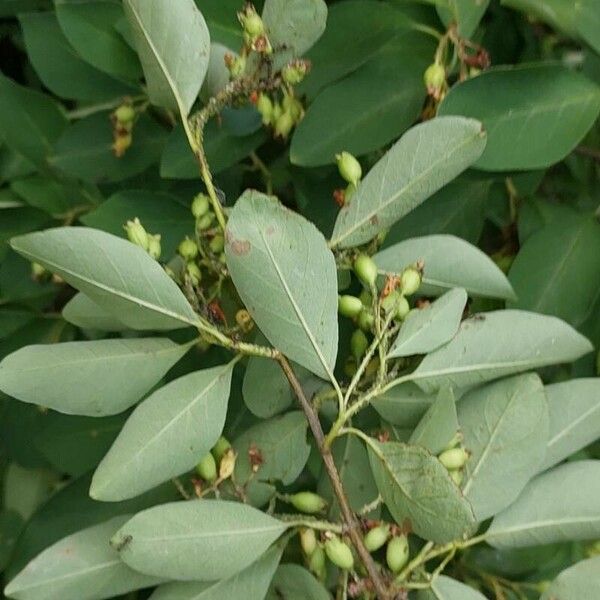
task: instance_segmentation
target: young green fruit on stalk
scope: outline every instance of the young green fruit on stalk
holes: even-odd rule
[[[461,469],[466,463],[469,457],[469,453],[464,449],[459,447],[443,451],[438,457],[441,463],[449,470]]]
[[[211,450],[211,452],[218,464],[220,463],[225,454],[231,447],[230,442],[223,436],[221,436]]]
[[[199,193],[194,197],[191,208],[191,212],[196,219],[198,219],[207,213],[209,209],[210,205],[210,201],[208,196],[203,193]]]
[[[362,357],[367,349],[369,344],[368,340],[365,334],[361,329],[358,329],[353,332],[350,345],[352,354],[358,363]]]
[[[365,546],[369,552],[375,552],[385,545],[390,535],[390,525],[384,523],[375,527],[368,531],[364,538],[364,542]]]
[[[132,221],[128,221],[124,227],[129,241],[139,246],[147,251],[148,249],[148,235],[145,229],[137,217]]]
[[[409,547],[408,540],[406,535],[400,535],[392,538],[389,542],[386,551],[386,561],[391,571],[395,573],[399,572],[407,563],[409,556]]]
[[[356,158],[351,154],[345,151],[343,151],[335,157],[340,174],[344,180],[357,186],[362,176],[362,169],[360,164]]]
[[[294,125],[294,119],[290,111],[286,110],[277,118],[274,128],[275,137],[279,137],[286,140]]]
[[[154,235],[148,235],[148,245],[147,252],[153,259],[157,260],[160,258],[162,249],[161,248],[161,234],[156,234]]]
[[[325,551],[322,546],[318,545],[315,549],[311,554],[309,558],[308,565],[309,570],[320,580],[323,581],[326,576],[326,556]]]
[[[406,296],[410,296],[417,292],[421,285],[422,281],[422,277],[420,271],[413,267],[407,267],[402,273],[400,279],[400,283],[402,294]]]
[[[266,126],[271,124],[273,120],[273,116],[274,108],[273,103],[267,94],[261,93],[257,100],[256,107],[261,116],[263,124]]]
[[[300,544],[303,551],[306,556],[310,557],[317,548],[318,544],[317,538],[314,530],[310,528],[301,528],[299,531]]]
[[[370,310],[363,309],[358,316],[357,323],[358,327],[362,330],[366,332],[372,331],[375,320],[374,316]]]
[[[189,262],[186,266],[186,273],[193,285],[199,285],[202,279],[202,274],[200,269],[198,265],[193,262]]]
[[[338,297],[338,311],[341,315],[345,317],[352,318],[358,316],[363,309],[363,305],[359,298],[349,295],[343,295]]]
[[[374,285],[377,277],[377,267],[374,261],[366,254],[360,254],[354,262],[354,269],[355,273],[361,282],[368,286]]]
[[[354,565],[354,558],[350,547],[337,536],[333,536],[325,542],[325,552],[330,561],[335,565],[344,570],[351,570]]]
[[[198,254],[198,247],[195,241],[187,237],[178,245],[178,252],[184,260],[190,261],[195,259]]]
[[[131,105],[127,104],[123,104],[116,109],[114,113],[114,116],[119,123],[124,124],[129,124],[135,119],[136,113],[135,109]]]
[[[291,496],[289,499],[292,505],[301,512],[309,514],[313,514],[321,512],[326,508],[327,504],[326,500],[317,494],[309,491],[302,492],[299,492]]]
[[[217,478],[217,467],[216,462],[212,454],[209,452],[203,457],[196,467],[196,471],[201,478],[210,483],[214,482]]]

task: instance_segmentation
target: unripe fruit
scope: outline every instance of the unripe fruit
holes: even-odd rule
[[[264,33],[264,25],[262,20],[260,16],[253,10],[248,12],[240,18],[240,20],[245,32],[250,36],[254,38]]]
[[[338,311],[341,315],[349,318],[353,318],[357,316],[363,309],[363,305],[359,298],[349,295],[344,295],[338,297]]]
[[[246,67],[246,57],[242,55],[231,57],[231,60],[226,61],[226,65],[230,73],[231,79],[237,79],[243,75]]]
[[[336,155],[337,166],[341,176],[349,183],[351,183],[357,186],[362,176],[362,169],[360,164],[356,158],[351,154],[345,151]]]
[[[446,75],[444,67],[438,63],[433,63],[428,67],[424,73],[424,83],[428,90],[439,90],[444,84],[446,80]]]
[[[464,473],[463,470],[459,469],[460,470],[453,470],[449,471],[450,476],[454,483],[459,487],[461,486],[464,477]]]
[[[285,140],[294,126],[294,120],[292,114],[288,111],[284,111],[276,120],[274,128],[274,132],[276,137],[280,137]]]
[[[304,491],[295,494],[290,497],[291,504],[299,511],[309,514],[313,514],[321,512],[326,508],[327,504],[325,499],[315,493],[308,491]]]
[[[128,221],[124,227],[129,241],[139,246],[147,251],[148,249],[148,235],[145,229],[142,225],[137,217],[132,221]]]
[[[362,330],[358,329],[353,332],[351,339],[351,351],[353,356],[358,363],[362,357],[367,349],[369,344],[368,340],[365,334]]]
[[[441,453],[438,457],[441,463],[449,470],[454,470],[462,468],[466,463],[469,457],[468,452],[462,448],[458,447],[447,450]]]
[[[318,544],[316,535],[314,530],[309,528],[303,528],[299,530],[300,544],[303,551],[306,556],[310,557],[317,548]]]
[[[224,247],[224,236],[221,234],[216,234],[210,242],[209,245],[210,250],[215,254],[219,254],[223,251]]]
[[[198,219],[208,212],[210,204],[209,198],[205,193],[200,193],[195,196],[191,207],[191,211],[194,217]]]
[[[209,212],[200,217],[196,222],[196,228],[201,231],[205,230],[211,227],[212,223],[214,219],[214,213]]]
[[[374,261],[366,254],[360,254],[354,262],[354,270],[357,276],[362,282],[368,286],[374,285],[377,277],[377,267]]]
[[[282,102],[284,110],[290,113],[295,123],[299,122],[303,116],[304,110],[301,102],[296,98],[290,95],[285,95]]]
[[[392,538],[388,544],[386,551],[386,562],[391,571],[395,573],[399,572],[407,563],[409,556],[409,545],[406,535],[401,535]]]
[[[408,302],[404,296],[402,296],[397,306],[395,317],[395,319],[400,320],[404,320],[410,311],[411,310],[410,306]]]
[[[305,77],[309,67],[309,63],[305,60],[299,59],[298,60],[294,60],[287,64],[282,70],[282,77],[284,81],[290,85],[295,85],[300,83]]]
[[[400,284],[403,295],[408,296],[412,295],[418,290],[421,285],[422,279],[421,274],[416,268],[412,267],[408,267],[402,272],[400,280]]]
[[[193,285],[197,285],[201,282],[202,276],[201,270],[197,264],[193,262],[191,262],[186,265],[186,272]]]
[[[365,546],[369,552],[374,552],[380,549],[388,540],[390,532],[390,528],[389,524],[382,524],[371,529],[365,536],[364,541]]]
[[[135,119],[136,113],[132,106],[127,104],[123,104],[116,109],[114,113],[115,118],[118,122],[123,124],[130,123]]]
[[[399,303],[401,296],[399,292],[394,290],[387,295],[382,301],[381,305],[384,311],[388,313],[393,310],[395,311],[397,306]]]
[[[337,536],[333,536],[325,542],[325,552],[330,561],[335,565],[344,570],[351,570],[354,565],[354,558],[350,547]]]
[[[326,557],[324,549],[321,546],[317,546],[310,556],[308,564],[309,569],[319,580],[324,581],[326,574],[326,567],[325,565]]]
[[[359,297],[363,305],[367,307],[371,307],[372,303],[372,296],[369,290],[365,289],[363,289],[360,294]]]
[[[268,125],[272,122],[273,112],[273,104],[270,98],[265,93],[261,93],[258,98],[257,102],[256,107],[258,111],[261,115],[263,124]]]
[[[149,255],[154,259],[157,260],[160,258],[162,249],[161,248],[161,234],[156,234],[154,235],[148,235],[148,246],[147,250]]]
[[[178,252],[182,258],[188,261],[195,259],[198,254],[198,247],[195,241],[187,237],[178,245]]]
[[[375,320],[374,316],[370,309],[365,309],[363,308],[360,313],[357,320],[357,324],[361,330],[368,332],[372,330]]]
[[[225,454],[231,447],[230,442],[223,436],[221,436],[211,450],[211,452],[218,463],[219,463]]]
[[[209,452],[201,460],[196,467],[196,471],[200,477],[206,481],[211,483],[217,479],[217,466],[213,455]]]
[[[224,454],[220,461],[219,468],[219,478],[223,480],[229,478],[233,474],[235,467],[237,456],[233,448],[229,448]]]

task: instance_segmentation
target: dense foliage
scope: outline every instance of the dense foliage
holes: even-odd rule
[[[353,598],[395,600],[592,600],[600,597],[600,130],[600,3],[595,0],[267,0],[254,5],[228,0],[0,0],[0,517],[0,565],[6,597],[22,600],[320,600]]]

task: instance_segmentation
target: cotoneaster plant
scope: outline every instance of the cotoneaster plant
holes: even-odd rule
[[[31,263],[36,285],[61,289],[54,302],[73,333],[11,348],[0,364],[0,388],[11,407],[23,402],[60,418],[57,439],[63,444],[76,420],[93,431],[70,445],[64,461],[92,467],[93,473],[57,491],[20,536],[6,576],[5,596],[19,600],[88,600],[119,597],[159,600],[298,600],[302,599],[459,600],[589,600],[600,596],[600,461],[583,450],[600,436],[600,383],[593,373],[593,330],[585,324],[598,293],[574,317],[568,308],[549,310],[541,295],[538,312],[519,305],[523,277],[507,278],[519,207],[518,171],[538,171],[564,160],[592,127],[600,111],[600,87],[583,75],[553,62],[487,70],[491,60],[476,29],[489,3],[438,2],[436,8],[349,0],[328,6],[321,0],[266,0],[261,11],[248,2],[231,12],[228,3],[181,0],[125,0],[120,2],[56,2],[55,11],[21,15],[26,44],[45,87],[55,91],[32,41],[38,27],[61,28],[97,78],[109,78],[116,91],[99,109],[82,103],[71,116],[82,130],[64,133],[85,140],[100,130],[106,138],[93,175],[84,177],[69,152],[45,155],[34,133],[54,122],[45,138],[51,147],[64,127],[64,109],[2,76],[0,107],[30,103],[31,113],[22,132],[0,127],[6,141],[55,185],[53,202],[73,190],[99,207],[76,204],[51,213],[63,226],[37,225],[10,239],[10,250]],[[342,133],[330,152],[327,124],[316,111],[346,80],[369,59],[385,60],[401,46],[405,35],[416,55],[418,111],[390,138],[375,122],[362,141]],[[478,183],[476,172],[500,175],[511,213],[504,250],[493,259],[475,245],[438,227],[430,196],[440,199],[459,182]],[[137,144],[153,137],[152,129],[171,128],[160,171],[193,174],[174,200],[158,189]],[[280,166],[289,157],[294,164],[312,169],[317,184],[292,202],[286,191],[294,176]],[[598,34],[587,27],[586,16],[600,20],[597,6],[582,2],[570,35],[598,51]],[[307,218],[311,194],[327,198],[334,215],[330,229]],[[119,202],[121,173],[141,175],[138,194]],[[249,171],[255,182],[231,203],[225,193]],[[3,545],[20,530],[7,510],[0,517]],[[279,151],[269,168],[255,150],[269,138]],[[584,232],[592,250],[600,245],[596,221],[588,215]],[[216,30],[238,45],[236,53],[210,38]],[[523,81],[536,82],[533,99],[518,100]],[[553,286],[563,269],[547,274],[546,294],[561,294]],[[372,20],[371,41],[350,14]],[[34,197],[38,189],[28,180],[12,187]],[[215,179],[212,163],[227,163],[226,178]],[[328,54],[342,36],[349,55]],[[99,203],[95,194],[110,188],[117,199]],[[55,511],[64,524],[36,538],[37,529],[56,525]],[[78,509],[83,514],[81,526],[65,524]],[[418,234],[395,236],[404,221]],[[570,291],[578,304],[587,280]],[[514,15],[493,3],[489,14]],[[435,228],[417,227],[415,213]],[[341,97],[351,107],[354,98],[347,89]],[[106,425],[113,433],[97,446]],[[84,495],[84,509],[72,499]]]

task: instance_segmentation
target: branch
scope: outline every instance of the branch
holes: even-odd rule
[[[364,544],[359,524],[349,504],[330,449],[325,443],[325,436],[318,417],[306,396],[291,366],[284,356],[280,355],[277,359],[292,389],[297,397],[306,416],[313,435],[317,443],[335,495],[339,504],[342,516],[352,542],[370,577],[379,600],[391,600],[391,596],[370,554]]]

